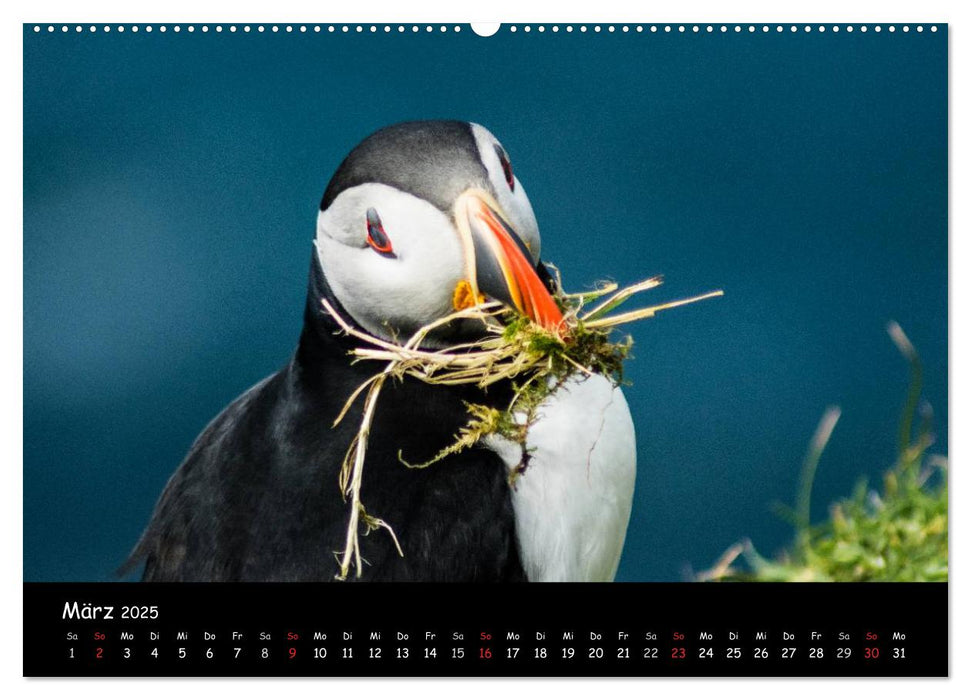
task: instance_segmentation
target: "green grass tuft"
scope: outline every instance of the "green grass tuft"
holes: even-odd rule
[[[930,406],[920,402],[922,373],[918,354],[899,326],[892,322],[887,330],[911,366],[911,379],[899,426],[897,460],[883,475],[879,489],[871,489],[863,479],[850,497],[831,503],[827,520],[811,525],[809,515],[812,483],[826,444],[839,418],[839,409],[829,409],[824,415],[810,445],[803,467],[795,508],[779,508],[780,515],[794,524],[794,541],[774,559],[763,558],[749,540],[732,546],[710,570],[698,574],[697,580],[780,581],[946,581],[948,576],[948,524],[947,457],[929,452],[933,441]]]

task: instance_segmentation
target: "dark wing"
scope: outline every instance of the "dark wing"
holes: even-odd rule
[[[261,478],[253,466],[241,463],[249,450],[240,451],[241,442],[250,442],[259,431],[260,406],[277,388],[281,378],[279,373],[264,380],[239,397],[211,421],[192,446],[186,458],[168,482],[156,505],[150,523],[120,572],[129,571],[144,560],[145,566],[142,579],[146,581],[217,581],[238,579],[239,549],[244,543],[245,528],[238,528],[240,519],[248,516],[256,505],[239,498],[238,484],[245,479],[251,480],[250,486],[258,488]]]
[[[348,508],[337,487],[340,466],[357,428],[356,409],[336,429],[330,424],[359,379],[332,379],[319,391],[308,388],[291,367],[261,383],[228,406],[202,433],[160,497],[149,525],[128,561],[129,568],[145,560],[144,581],[332,581],[338,570],[336,553],[345,543]],[[391,524],[406,556],[400,557],[388,532],[381,529],[359,539],[365,564],[361,580],[490,581],[521,580],[523,575],[515,542],[514,519],[505,467],[497,455],[485,449],[466,450],[423,469],[409,469],[399,461],[399,449],[415,463],[429,458],[450,441],[466,415],[460,398],[447,390],[428,392],[425,384],[409,381],[386,387],[374,419],[368,447],[362,500],[370,513]]]

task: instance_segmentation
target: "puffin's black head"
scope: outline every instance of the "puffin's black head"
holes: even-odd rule
[[[317,226],[316,245],[319,264],[336,299],[361,327],[380,337],[406,337],[424,325],[485,298],[495,299],[515,308],[551,330],[558,327],[563,317],[536,271],[540,252],[540,234],[529,200],[515,176],[505,151],[492,134],[477,124],[454,121],[423,121],[398,124],[378,131],[359,144],[340,165],[323,195]]]

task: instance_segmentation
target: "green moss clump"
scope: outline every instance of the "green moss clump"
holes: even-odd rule
[[[528,466],[529,452],[526,443],[528,429],[535,419],[538,407],[571,376],[580,373],[604,375],[619,386],[623,381],[623,362],[630,357],[633,340],[627,333],[618,340],[612,340],[615,328],[589,328],[578,318],[565,337],[547,331],[524,317],[509,312],[502,334],[503,343],[516,349],[514,354],[543,359],[522,372],[512,381],[514,398],[503,411],[483,404],[466,403],[468,422],[462,427],[452,443],[441,450],[429,461],[419,464],[407,463],[399,453],[399,461],[411,468],[425,468],[450,455],[472,447],[487,435],[497,435],[520,445],[523,452],[523,462],[509,474],[511,484]],[[559,294],[556,300],[564,307],[571,310],[570,301]]]
[[[409,468],[424,468],[456,452],[473,447],[481,439],[494,433],[522,445],[522,462],[509,476],[512,483],[530,462],[525,438],[541,402],[575,372],[590,374],[600,373],[621,382],[623,360],[628,356],[632,342],[629,337],[618,343],[610,342],[610,332],[622,324],[653,317],[655,313],[723,295],[721,290],[613,315],[607,315],[634,295],[662,284],[659,276],[620,289],[610,282],[589,293],[564,294],[557,274],[555,298],[565,316],[554,333],[503,309],[497,301],[486,301],[471,307],[463,307],[422,327],[403,343],[375,337],[347,322],[325,297],[319,303],[347,335],[360,339],[364,345],[349,350],[353,362],[366,360],[382,362],[383,368],[352,392],[332,425],[340,424],[360,396],[364,397],[360,426],[346,453],[339,476],[340,491],[351,500],[344,551],[336,553],[341,568],[336,578],[344,581],[353,567],[359,577],[364,567],[359,544],[359,530],[387,529],[402,554],[391,525],[368,514],[360,498],[368,439],[378,399],[386,381],[411,377],[431,385],[475,385],[484,390],[499,381],[513,381],[514,397],[505,410],[481,404],[466,404],[469,420],[458,432],[451,443],[425,464],[408,464],[399,450],[398,459]],[[485,333],[482,339],[445,348],[425,347],[429,334],[460,320],[482,321]],[[585,303],[600,302],[591,311],[582,311]]]

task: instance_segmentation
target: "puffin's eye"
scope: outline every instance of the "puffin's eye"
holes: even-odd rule
[[[396,256],[393,250],[391,242],[384,229],[378,214],[374,208],[369,208],[366,215],[367,221],[367,242],[375,251],[384,256],[394,258]]]
[[[496,143],[495,149],[500,161],[504,176],[509,187],[510,191],[514,191],[515,184],[512,167],[508,157],[504,150]]]

